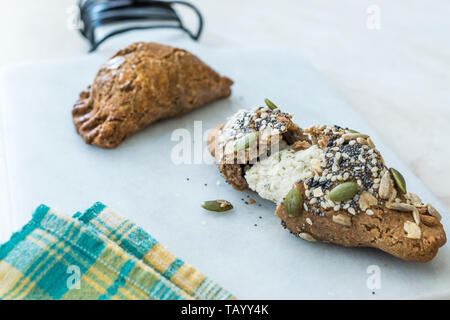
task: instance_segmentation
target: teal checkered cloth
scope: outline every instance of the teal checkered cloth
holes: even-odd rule
[[[0,299],[162,299],[166,300],[185,299],[235,299],[229,292],[197,270],[178,258],[142,229],[127,219],[121,217],[103,204],[98,202],[83,213],[79,212],[72,218],[66,218],[54,210],[44,205],[39,206],[34,213],[31,221],[18,232],[14,234],[8,242],[0,246]]]

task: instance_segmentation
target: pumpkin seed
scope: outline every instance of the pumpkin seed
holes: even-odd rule
[[[395,184],[396,185],[398,190],[402,192],[404,194],[407,192],[406,187],[406,183],[404,178],[400,172],[393,168],[391,168],[389,169],[393,177]]]
[[[338,202],[351,199],[357,194],[360,189],[360,187],[357,183],[353,182],[346,182],[339,185],[332,189],[329,195],[330,200]]]
[[[303,208],[303,197],[300,191],[297,187],[293,187],[288,193],[285,198],[284,203],[285,210],[288,217],[294,217],[299,216]]]
[[[234,145],[234,149],[235,151],[239,151],[243,150],[247,148],[257,140],[257,133],[255,132],[250,132],[242,137],[236,141]]]
[[[269,108],[269,109],[274,110],[278,108],[273,102],[266,98],[265,100],[264,100],[266,104]]]
[[[357,131],[352,129],[348,129],[349,132],[354,133],[360,133]]]
[[[227,211],[232,209],[233,207],[231,203],[225,200],[210,200],[212,201],[207,201],[203,202],[201,206],[205,209],[210,211],[221,212]]]

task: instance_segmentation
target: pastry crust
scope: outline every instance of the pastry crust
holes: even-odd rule
[[[326,154],[321,166],[307,181],[297,181],[293,187],[298,188],[303,199],[303,207],[297,216],[288,216],[285,209],[285,199],[277,206],[275,214],[281,219],[281,225],[295,235],[305,240],[329,242],[349,247],[370,247],[379,249],[406,261],[425,262],[432,260],[440,247],[446,243],[446,235],[440,220],[440,215],[432,206],[423,204],[419,197],[412,193],[404,194],[396,189],[394,180],[375,146],[369,136],[339,127],[315,126],[304,130],[309,136],[306,140],[301,130],[302,137],[291,144],[291,148],[305,149],[312,145],[318,145]],[[216,155],[219,168],[225,179],[237,190],[247,189],[248,185],[243,175],[243,165],[224,165]],[[344,181],[356,183],[361,187],[352,199],[344,201],[330,201],[329,192]],[[208,148],[213,155],[223,127],[223,123],[211,130],[208,142]],[[346,159],[340,159],[345,154]]]
[[[407,237],[404,227],[406,221],[415,223],[411,213],[394,211],[382,206],[371,207],[373,215],[362,214],[352,215],[345,210],[334,211],[333,209],[320,210],[320,215],[314,214],[308,211],[303,211],[298,217],[287,217],[283,202],[277,206],[275,215],[281,219],[283,227],[287,229],[293,234],[309,241],[320,241],[333,243],[349,247],[368,247],[377,248],[399,258],[407,261],[422,262],[428,262],[436,256],[438,249],[446,243],[446,236],[442,224],[434,217],[430,215],[426,207],[419,209],[421,218],[420,226],[421,234],[420,239],[412,239]]]
[[[125,139],[138,131],[159,120],[179,116],[183,114],[213,101],[227,97],[232,93],[230,87],[233,83],[230,79],[221,76],[192,54],[184,50],[155,43],[136,43],[119,51],[104,64],[98,72],[92,85],[82,92],[72,111],[73,121],[77,131],[82,137],[86,143],[105,148],[115,148]]]
[[[236,163],[227,163],[224,161],[220,161],[217,156],[216,160],[220,171],[225,179],[234,189],[239,190],[244,190],[248,189],[248,185],[244,177],[245,169],[245,165],[240,164]],[[216,158],[216,149],[218,149],[217,139],[220,135],[225,123],[219,123],[209,131],[208,135],[207,144],[208,149],[212,156]]]

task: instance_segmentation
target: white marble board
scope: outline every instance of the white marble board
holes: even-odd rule
[[[192,43],[189,49],[215,68],[235,81],[232,96],[178,118],[158,123],[128,139],[116,150],[105,150],[86,145],[76,133],[71,120],[71,108],[79,92],[89,84],[106,56],[95,55],[69,60],[26,64],[6,69],[1,78],[2,101],[11,213],[0,225],[0,235],[3,241],[30,219],[32,211],[41,203],[59,208],[69,215],[78,210],[84,210],[96,201],[101,201],[143,227],[175,253],[226,287],[239,298],[261,299],[324,298],[338,299],[357,298],[363,299],[439,297],[450,297],[450,249],[445,245],[432,262],[425,264],[403,262],[377,250],[346,248],[328,244],[302,241],[280,227],[280,222],[274,215],[275,205],[252,195],[263,206],[245,204],[241,199],[252,193],[237,192],[224,182],[216,167],[208,164],[174,165],[169,158],[175,143],[169,138],[176,128],[188,128],[192,133],[194,121],[202,119],[204,131],[241,108],[258,106],[268,96],[284,110],[294,114],[294,120],[302,126],[319,123],[338,124],[369,133],[389,164],[399,169],[407,179],[409,189],[421,195],[425,201],[434,203],[444,216],[443,223],[449,231],[448,213],[422,184],[377,137],[376,133],[306,61],[299,57],[282,51],[229,49],[206,49]],[[202,200],[224,198],[235,204],[233,211],[221,214],[205,212],[200,206]],[[373,290],[366,286],[369,265],[378,265],[381,271],[381,289]]]

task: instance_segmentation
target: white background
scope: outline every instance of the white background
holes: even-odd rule
[[[450,89],[450,2],[443,0],[428,1],[420,0],[402,1],[398,0],[374,1],[352,0],[328,1],[208,1],[191,1],[198,5],[205,17],[205,30],[201,41],[207,44],[225,47],[286,47],[306,57],[343,95],[367,120],[383,139],[439,199],[446,207],[450,209],[450,172],[448,163],[450,134]],[[20,61],[73,57],[87,54],[88,45],[77,32],[67,27],[67,10],[74,0],[28,0],[12,1],[0,0],[0,66]],[[367,9],[371,5],[377,5],[381,11],[381,28],[377,30],[369,29],[366,24],[368,18]],[[113,52],[123,46],[126,34],[101,46],[100,51]],[[1,212],[6,212],[5,175],[0,173]],[[149,31],[142,40],[151,41],[153,31]]]

